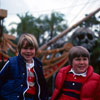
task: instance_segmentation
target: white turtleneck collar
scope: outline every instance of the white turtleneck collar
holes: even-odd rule
[[[29,69],[32,69],[30,68],[34,67],[34,61],[33,59],[32,63],[26,63],[26,67]]]

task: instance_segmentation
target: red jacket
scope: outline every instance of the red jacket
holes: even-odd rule
[[[92,66],[89,66],[88,69],[86,79],[82,87],[80,96],[80,100],[100,100],[100,75],[97,74],[93,72],[93,70]],[[71,67],[69,64],[68,66],[61,68],[58,73],[55,81],[55,88],[52,96],[50,100],[58,100],[56,99],[62,87],[65,80],[66,73],[71,69]]]

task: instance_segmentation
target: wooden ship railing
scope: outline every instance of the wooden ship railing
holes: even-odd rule
[[[68,60],[68,52],[70,49],[71,47],[72,49],[72,44],[70,43],[66,43],[64,46],[64,47],[51,50],[39,50],[37,54],[37,57],[41,57],[42,55],[42,59],[41,60],[43,64],[43,69],[44,75],[46,79],[50,77],[51,76],[56,72],[63,66],[65,65],[63,64],[66,64]]]

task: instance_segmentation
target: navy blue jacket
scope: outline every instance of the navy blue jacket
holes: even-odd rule
[[[24,100],[24,94],[28,87],[27,80],[27,72],[26,65],[25,61],[24,61],[22,56],[19,54],[18,56],[12,57],[9,59],[0,72],[0,100]],[[42,64],[38,59],[34,57],[33,60],[34,58],[34,69],[36,78],[37,90],[37,94],[36,94],[38,98],[35,100],[48,100],[48,96],[47,93],[48,95],[47,89],[46,82],[44,77],[42,68]]]

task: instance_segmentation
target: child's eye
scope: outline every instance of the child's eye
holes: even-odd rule
[[[83,60],[87,60],[89,58],[86,57],[84,58],[83,59]]]
[[[75,60],[80,61],[80,60],[84,60],[84,61],[88,59],[87,57],[82,57],[84,58],[75,58]]]
[[[82,59],[78,58],[76,60],[78,61]]]
[[[30,49],[31,50],[35,48],[33,47],[23,47],[23,49]]]
[[[31,48],[31,50],[35,48],[31,47],[30,50]]]
[[[22,49],[27,49],[27,47],[22,47]]]
[[[79,61],[81,59],[79,58],[75,58],[75,60]]]

